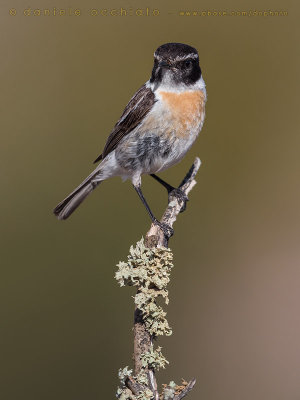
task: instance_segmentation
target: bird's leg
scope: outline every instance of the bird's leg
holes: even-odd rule
[[[149,206],[141,190],[141,189],[140,185],[133,185],[140,198],[146,209],[153,223],[157,225],[161,228],[164,233],[165,236],[169,238],[173,235],[174,231],[173,230],[169,225],[162,223],[156,219]]]
[[[150,174],[151,178],[152,177],[167,189],[168,194],[170,194],[171,191],[175,189],[175,188],[166,182],[156,175],[154,174]]]
[[[180,188],[176,188],[166,182],[156,175],[154,174],[150,174],[154,179],[164,186],[167,190],[169,198],[169,201],[171,196],[175,196],[175,197],[183,202],[183,205],[180,211],[181,212],[185,211],[186,207],[186,204],[188,200],[188,198],[183,192]]]

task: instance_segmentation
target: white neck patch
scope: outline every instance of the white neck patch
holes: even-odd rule
[[[171,79],[169,74],[165,74],[161,83],[157,86],[156,87],[154,83],[150,83],[150,81],[147,81],[146,86],[151,88],[151,90],[154,91],[158,89],[164,91],[178,93],[186,91],[191,91],[200,90],[204,93],[206,98],[206,86],[204,80],[202,76],[192,85],[187,85],[184,83],[177,84]]]

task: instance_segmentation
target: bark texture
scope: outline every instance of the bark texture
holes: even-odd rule
[[[169,193],[169,199],[167,207],[161,219],[161,223],[172,228],[180,212],[184,212],[188,198],[188,194],[196,184],[195,177],[201,165],[200,159],[196,158],[190,169],[178,187]],[[142,368],[141,355],[150,351],[153,343],[153,338],[147,330],[143,321],[143,314],[137,307],[134,314],[134,370],[136,376],[141,372]],[[195,378],[179,387],[179,391],[174,389],[174,395],[170,397],[165,397],[168,395],[159,395],[157,385],[154,369],[147,368],[146,371],[149,383],[148,389],[152,391],[154,400],[165,399],[163,398],[178,400],[182,399],[191,391],[195,384]],[[159,225],[152,224],[145,238],[145,246],[149,248],[158,247],[168,247],[169,240],[172,234],[166,234]],[[128,386],[135,395],[137,386],[128,380]]]

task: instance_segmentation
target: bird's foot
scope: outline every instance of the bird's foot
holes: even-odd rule
[[[155,225],[159,226],[159,227],[163,232],[165,236],[165,237],[169,238],[173,236],[174,232],[174,229],[167,224],[161,222],[156,219],[152,221]]]
[[[173,188],[173,190],[169,192],[169,202],[171,197],[175,197],[177,200],[182,202],[183,204],[180,211],[181,212],[185,211],[186,207],[187,201],[190,201],[189,200],[186,194],[179,188]]]

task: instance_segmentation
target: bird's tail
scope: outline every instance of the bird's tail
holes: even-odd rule
[[[61,220],[67,219],[77,208],[83,201],[94,189],[97,186],[101,183],[101,179],[95,179],[99,172],[99,165],[78,187],[63,200],[57,205],[53,211],[57,218]]]

